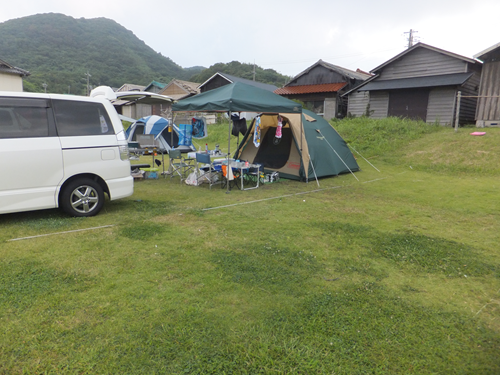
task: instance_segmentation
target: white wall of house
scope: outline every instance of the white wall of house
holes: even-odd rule
[[[13,74],[8,74],[0,73],[0,91],[9,91],[22,92],[23,90],[23,81],[21,76]]]
[[[325,98],[324,103],[324,109],[323,118],[327,120],[328,121],[333,118],[336,118],[337,114],[337,103],[336,98]]]

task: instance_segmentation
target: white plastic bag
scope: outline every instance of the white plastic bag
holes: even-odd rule
[[[196,171],[196,170],[189,174],[185,181],[186,184],[189,185],[194,186],[198,186],[200,182],[198,179],[199,173],[199,171]]]

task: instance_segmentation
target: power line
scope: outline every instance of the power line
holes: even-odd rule
[[[345,55],[333,56],[327,56],[323,58],[327,60],[332,60],[344,58],[348,58],[361,56],[365,56],[374,54],[382,52],[386,52],[390,51],[399,50],[399,48],[390,48],[392,49],[381,50],[369,52],[358,53],[354,53]],[[286,64],[307,63],[313,61],[312,59],[301,59],[299,60],[274,61],[272,61],[260,62],[261,65],[275,65]]]

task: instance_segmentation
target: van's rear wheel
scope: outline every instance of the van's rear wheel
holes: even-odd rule
[[[65,187],[60,196],[60,207],[67,213],[72,216],[81,217],[88,217],[96,215],[102,209],[104,202],[104,193],[102,187],[96,182],[90,179],[82,178],[71,182]]]

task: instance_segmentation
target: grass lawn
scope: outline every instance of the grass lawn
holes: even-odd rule
[[[355,153],[362,170],[356,173],[359,182],[350,174],[305,183],[286,179],[254,190],[226,192],[218,187],[188,186],[172,178],[136,182],[133,197],[107,203],[99,216],[84,219],[68,218],[56,210],[0,215],[0,374],[500,374],[500,202],[500,129],[487,129],[484,137],[471,137],[472,127],[458,130],[399,120],[352,119],[334,123],[339,133],[379,171]],[[227,124],[209,126],[209,145],[227,146]],[[11,242],[22,237],[49,235]]]

